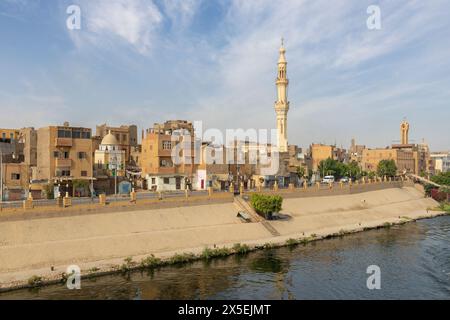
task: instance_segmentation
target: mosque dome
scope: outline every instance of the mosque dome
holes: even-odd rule
[[[117,145],[119,144],[115,136],[109,131],[107,135],[103,138],[101,144],[104,145]]]

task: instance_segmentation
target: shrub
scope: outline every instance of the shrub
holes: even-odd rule
[[[281,211],[282,207],[283,197],[276,195],[269,195],[253,194],[251,197],[251,204],[252,206],[258,214],[263,215],[267,218],[271,216],[271,214]]]

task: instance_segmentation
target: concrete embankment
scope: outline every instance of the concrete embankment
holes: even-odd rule
[[[206,247],[221,246],[231,247],[235,243],[244,243],[250,246],[262,245],[266,243],[280,244],[291,238],[299,239],[313,235],[318,238],[332,234],[359,230],[381,226],[386,223],[397,223],[440,214],[426,209],[438,206],[434,200],[424,197],[422,193],[413,187],[394,188],[361,193],[331,196],[293,198],[287,197],[284,202],[281,221],[244,223],[236,217],[237,209],[233,202],[207,204],[185,207],[150,209],[109,213],[42,217],[38,219],[25,219],[0,221],[0,289],[25,284],[32,275],[41,276],[45,279],[58,279],[69,265],[79,265],[85,273],[94,268],[100,271],[107,271],[122,263],[125,257],[132,257],[137,261],[151,254],[161,258],[166,258],[176,253],[188,252],[199,253]]]

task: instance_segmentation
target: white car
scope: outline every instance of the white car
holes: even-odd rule
[[[322,179],[322,183],[325,184],[334,183],[335,181],[335,177],[333,176],[326,176]]]

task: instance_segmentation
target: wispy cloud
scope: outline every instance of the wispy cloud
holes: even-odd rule
[[[89,1],[83,0],[79,2],[82,12],[83,30],[79,32],[74,32],[68,31],[76,45],[80,47],[84,45],[98,46],[105,47],[111,50],[116,50],[116,44],[122,44],[129,45],[138,52],[142,54],[148,54],[153,46],[153,40],[156,38],[155,34],[164,18],[158,8],[152,1],[136,0]]]

